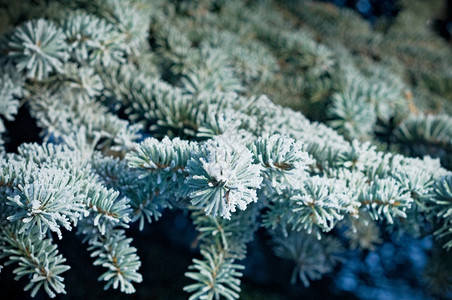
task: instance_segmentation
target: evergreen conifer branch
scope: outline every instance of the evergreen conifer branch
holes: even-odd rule
[[[20,75],[14,69],[11,65],[5,66],[7,67],[0,68],[0,115],[9,121],[13,121],[18,111],[19,107],[19,102],[18,98],[23,96],[23,90],[24,82]],[[0,134],[2,134],[6,129],[2,119],[0,119]],[[3,150],[3,139],[0,135],[0,154]]]
[[[433,209],[440,221],[439,229],[435,233],[442,237],[446,237],[449,239],[451,233],[452,215],[451,203],[452,197],[452,175],[448,175],[441,178],[435,183],[434,192],[434,196],[432,200],[438,205]],[[445,248],[450,249],[452,246],[452,240],[448,240],[444,245]]]
[[[61,226],[70,231],[73,225],[76,225],[78,219],[87,214],[84,203],[78,193],[79,185],[73,185],[72,178],[64,172],[44,168],[32,175],[29,182],[17,185],[13,194],[7,198],[9,202],[7,204],[14,206],[18,212],[6,218],[11,222],[20,221],[22,225],[18,232],[20,234],[24,232],[28,233],[37,227],[41,240],[47,233],[47,229],[57,233],[59,238],[62,238]]]
[[[239,271],[244,268],[242,265],[234,264],[233,260],[224,258],[224,252],[217,253],[213,245],[200,250],[204,260],[194,259],[193,260],[194,265],[190,266],[190,268],[199,272],[189,272],[185,273],[186,276],[196,281],[196,283],[184,287],[184,291],[191,293],[190,300],[201,299],[220,299],[220,296],[231,300],[239,298],[240,286],[240,278],[243,274]]]
[[[120,192],[120,197],[126,197],[129,201],[131,211],[130,216],[132,223],[139,220],[139,229],[143,230],[145,221],[151,223],[153,219],[157,221],[162,214],[161,212],[164,208],[171,207],[170,202],[164,197],[159,196],[162,190],[161,186],[152,180],[136,180],[142,176],[146,176],[145,172],[129,168],[126,161],[98,155],[93,162],[93,168],[106,186]]]
[[[187,164],[187,170],[189,175],[187,179],[187,183],[193,191],[190,194],[191,204],[204,209],[206,214],[219,215],[228,219],[231,217],[231,212],[235,212],[237,207],[242,210],[246,209],[247,204],[257,201],[257,196],[256,189],[259,188],[262,181],[260,174],[261,169],[259,165],[252,163],[252,153],[246,148],[232,149],[228,145],[212,142],[202,146],[199,152],[194,154]]]
[[[217,299],[222,296],[228,299],[239,299],[241,270],[245,267],[234,262],[237,260],[244,259],[246,252],[246,244],[252,240],[254,232],[257,228],[256,219],[259,207],[255,204],[251,204],[247,210],[238,212],[228,219],[206,215],[204,211],[200,209],[194,208],[191,215],[194,223],[199,233],[197,241],[201,243],[201,254],[204,260],[194,259],[193,264],[188,268],[196,271],[184,273],[186,276],[198,282],[184,287],[184,290],[191,293],[190,299]]]
[[[106,286],[131,294],[143,277],[137,272],[141,264],[126,230],[135,221],[141,231],[146,223],[160,219],[165,209],[189,210],[198,235],[202,259],[194,259],[186,276],[196,282],[183,288],[195,299],[238,299],[243,266],[236,262],[246,257],[248,244],[261,226],[272,236],[275,255],[295,262],[292,283],[299,278],[305,286],[332,270],[341,259],[343,237],[356,249],[374,249],[382,240],[383,227],[396,234],[406,231],[416,237],[433,234],[435,247],[452,248],[451,172],[441,166],[450,167],[448,155],[452,133],[447,102],[451,95],[450,72],[440,65],[450,65],[450,50],[437,50],[444,44],[429,35],[421,21],[404,11],[384,31],[376,32],[352,12],[325,8],[324,4],[305,2],[299,7],[268,1],[175,1],[76,1],[65,5],[55,3],[37,10],[52,19],[35,19],[19,24],[1,39],[0,98],[0,117],[12,121],[22,103],[42,130],[43,144],[22,144],[15,153],[5,153],[0,138],[0,258],[18,263],[17,278],[28,276],[32,297],[43,287],[49,296],[65,292],[61,274],[69,268],[53,244],[53,236],[62,237],[65,229],[77,228],[92,252],[95,264],[106,268],[100,279]],[[418,29],[416,34],[404,34],[410,23]],[[419,97],[436,100],[422,106]],[[439,157],[409,158],[401,154]],[[440,275],[430,285],[442,285]],[[425,61],[410,63],[425,55]],[[0,133],[6,131],[0,119]],[[308,117],[294,110],[301,109]]]
[[[130,221],[130,207],[128,204],[128,199],[124,198],[118,199],[119,192],[106,188],[99,184],[93,183],[87,183],[85,187],[86,206],[94,212],[93,220],[93,224],[98,227],[101,234],[105,235],[111,225],[121,225],[124,227],[128,227],[127,223]]]
[[[298,187],[305,179],[307,175],[306,168],[313,162],[308,156],[306,152],[302,151],[303,147],[301,142],[297,142],[291,138],[287,138],[276,134],[271,136],[265,136],[257,139],[251,147],[254,157],[256,162],[260,163],[264,170],[266,184],[280,193],[281,189],[294,187]]]
[[[93,251],[90,256],[98,258],[94,261],[94,265],[100,265],[108,270],[100,276],[98,280],[101,281],[107,281],[104,287],[105,290],[112,286],[115,289],[119,288],[123,292],[128,294],[136,292],[132,282],[138,283],[142,282],[142,275],[137,272],[141,264],[137,255],[135,247],[130,246],[132,239],[125,237],[124,230],[109,228],[109,230],[103,235],[96,239],[91,239],[88,250]]]
[[[66,260],[62,255],[58,253],[57,246],[53,244],[51,238],[42,238],[38,228],[33,228],[27,233],[18,233],[19,227],[18,222],[8,224],[3,221],[0,238],[1,240],[0,247],[1,251],[0,258],[9,258],[7,264],[13,263],[17,263],[18,267],[13,271],[16,275],[15,279],[17,280],[25,276],[29,278],[29,283],[25,286],[24,290],[31,290],[31,295],[33,298],[42,286],[49,296],[54,299],[57,293],[66,293],[63,278],[59,275],[71,268],[64,264]]]
[[[26,77],[32,79],[41,80],[46,77],[53,71],[62,72],[63,63],[68,59],[68,55],[63,32],[53,24],[43,19],[27,22],[13,32],[8,43],[8,55],[16,64],[17,68],[21,71],[26,71]]]
[[[305,286],[310,286],[310,281],[321,278],[323,274],[329,272],[336,264],[342,260],[339,254],[344,249],[340,241],[329,236],[324,239],[319,240],[309,235],[291,231],[287,234],[282,235],[276,231],[272,231],[273,240],[276,245],[274,251],[277,256],[294,261],[295,265],[291,279],[292,283],[296,282],[298,277]]]

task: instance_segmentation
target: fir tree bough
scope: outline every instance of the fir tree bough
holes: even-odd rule
[[[25,289],[35,296],[42,287],[50,298],[65,292],[64,274],[69,268],[55,241],[64,237],[65,231],[75,229],[88,246],[94,265],[105,268],[98,280],[125,293],[133,293],[143,279],[138,269],[151,267],[142,265],[132,238],[128,237],[128,228],[136,221],[140,230],[160,218],[167,208],[189,213],[198,234],[196,241],[201,251],[185,275],[194,282],[184,287],[190,299],[239,299],[244,266],[241,262],[248,254],[247,247],[260,227],[270,235],[275,255],[293,261],[292,283],[308,286],[345,260],[340,255],[347,247],[372,250],[381,242],[380,229],[417,236],[434,236],[434,246],[449,251],[452,246],[452,178],[451,165],[452,123],[449,111],[433,114],[429,103],[422,108],[419,97],[433,95],[438,109],[450,103],[450,72],[441,68],[435,77],[434,67],[451,61],[452,49],[441,51],[426,67],[406,65],[408,58],[395,41],[408,16],[401,14],[385,32],[373,32],[369,26],[354,26],[351,32],[338,34],[338,28],[363,21],[347,10],[334,15],[320,4],[304,1],[294,10],[292,1],[174,1],[115,0],[103,1],[48,1],[35,9],[44,17],[38,18],[30,12],[26,21],[11,14],[10,27],[2,32],[0,43],[0,117],[12,122],[20,107],[29,111],[41,129],[42,143],[23,143],[15,152],[6,150],[8,132],[0,119],[0,256],[2,265],[14,264],[16,279],[27,277]],[[434,51],[423,45],[414,45],[415,36],[407,38],[405,47],[417,56]],[[437,281],[431,276],[430,285],[447,291],[447,280]],[[364,41],[376,45],[373,60]],[[390,66],[392,62],[405,67],[399,72]],[[431,37],[432,47],[443,43]],[[380,53],[387,46],[390,57]],[[26,16],[28,7],[25,3],[21,10]],[[418,34],[427,39],[429,35],[423,31]],[[311,120],[295,109],[301,109]]]

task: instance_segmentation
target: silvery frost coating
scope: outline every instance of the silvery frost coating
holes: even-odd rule
[[[61,72],[63,62],[67,60],[68,56],[67,50],[65,42],[65,37],[61,29],[57,27],[52,23],[42,19],[28,22],[15,30],[8,43],[9,50],[7,55],[16,61],[16,65],[18,69],[26,72],[26,77],[39,80],[45,78],[53,71]]]
[[[260,174],[260,166],[252,163],[252,153],[245,147],[236,149],[232,149],[226,144],[212,142],[207,144],[187,162],[187,171],[189,175],[186,182],[193,191],[189,195],[191,199],[191,204],[195,206],[204,207],[205,212],[214,216],[219,215],[230,220],[231,212],[236,212],[236,207],[244,211],[249,203],[257,201],[257,194],[256,189],[258,189],[262,181]]]
[[[23,96],[23,79],[19,73],[15,70],[13,66],[9,65],[6,65],[1,68],[0,83],[0,113],[5,119],[9,121],[13,121],[16,114],[17,114],[19,106],[19,101],[17,98]],[[6,129],[3,120],[0,120],[0,133],[3,133]],[[0,138],[0,151],[3,151],[3,139]]]
[[[450,146],[450,115],[409,114],[405,109],[408,99],[407,84],[386,65],[357,61],[343,48],[319,42],[310,31],[289,24],[273,2],[249,3],[230,1],[213,6],[207,1],[170,4],[166,1],[133,1],[74,1],[77,10],[55,4],[52,20],[31,20],[14,28],[2,38],[0,47],[6,54],[0,76],[0,116],[12,122],[22,102],[41,129],[42,144],[22,144],[15,153],[6,153],[1,138],[0,165],[0,245],[2,264],[14,263],[17,278],[27,277],[25,289],[35,296],[42,287],[50,297],[66,292],[62,275],[69,267],[53,239],[64,237],[65,231],[75,229],[87,245],[95,265],[105,268],[99,279],[106,286],[131,294],[143,279],[139,271],[142,266],[132,239],[127,236],[130,225],[136,221],[140,230],[159,219],[169,208],[189,214],[198,234],[196,241],[201,253],[185,275],[195,282],[184,287],[192,299],[239,299],[243,266],[240,261],[249,255],[247,245],[261,226],[270,234],[275,255],[294,262],[292,281],[307,285],[331,271],[340,262],[347,243],[353,248],[373,250],[382,242],[381,231],[407,232],[415,236],[430,234],[435,237],[435,244],[448,249],[452,247],[452,174],[440,164],[447,165]],[[335,130],[319,122],[313,122],[296,110],[275,104],[272,100],[288,104],[299,96],[315,107],[328,97],[327,105],[318,109]],[[401,147],[391,152],[378,151],[371,136],[389,133],[390,141]],[[396,151],[423,155],[434,149],[440,159],[405,157]],[[307,24],[317,24],[318,19],[302,14]],[[418,138],[428,145],[415,144]],[[6,130],[0,121],[0,134]],[[319,24],[319,31],[330,32]]]

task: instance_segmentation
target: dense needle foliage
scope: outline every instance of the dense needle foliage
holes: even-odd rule
[[[292,283],[308,286],[343,262],[347,248],[373,252],[383,240],[384,232],[433,239],[432,255],[424,274],[432,293],[447,295],[452,279],[450,269],[440,266],[452,250],[452,76],[452,49],[426,26],[426,22],[441,6],[442,1],[399,1],[400,11],[393,19],[382,19],[372,25],[353,12],[323,3],[307,1],[166,1],[160,0],[50,1],[14,2],[2,8],[3,28],[0,44],[0,263],[14,266],[15,279],[26,278],[25,290],[35,296],[42,288],[50,298],[65,292],[64,274],[70,267],[56,245],[73,228],[89,250],[94,265],[105,268],[99,279],[108,287],[131,294],[143,279],[141,261],[128,230],[135,221],[141,231],[170,210],[189,215],[198,234],[194,244],[200,252],[184,275],[193,282],[183,288],[189,299],[239,299],[242,279],[249,245],[258,230],[265,231],[276,256],[293,262]],[[41,130],[42,143],[24,143],[15,151],[7,151],[8,133],[2,121],[12,122],[20,109],[27,110]]]

